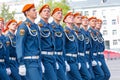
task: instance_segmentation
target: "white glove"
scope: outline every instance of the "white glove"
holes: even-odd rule
[[[99,60],[98,63],[100,67],[102,64]]]
[[[42,62],[41,63],[42,73],[45,73],[45,68]]]
[[[70,67],[68,63],[66,62],[68,61],[65,61],[66,69],[67,72],[70,71]]]
[[[90,67],[88,62],[86,62],[87,69],[88,68]]]
[[[11,69],[10,68],[6,68],[6,71],[9,76],[11,73]]]
[[[81,65],[81,63],[78,63],[78,68],[80,71]]]
[[[59,69],[59,65],[57,61],[56,63],[56,69],[58,70]]]
[[[19,68],[19,73],[21,76],[25,76],[26,74],[26,69],[25,65],[20,65]]]
[[[92,62],[92,66],[96,66],[97,64],[97,63],[94,59]]]

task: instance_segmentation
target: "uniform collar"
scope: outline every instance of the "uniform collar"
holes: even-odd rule
[[[56,23],[54,20],[51,24],[52,24],[52,26],[56,27],[54,28],[58,28],[62,25]]]
[[[40,22],[43,26],[44,24],[44,28],[45,27],[50,24],[48,23],[47,23],[41,19]]]
[[[29,19],[27,17],[26,22],[28,22],[32,25],[36,24],[34,23]]]

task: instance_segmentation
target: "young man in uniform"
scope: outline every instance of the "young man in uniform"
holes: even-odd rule
[[[56,60],[59,66],[57,69],[57,76],[58,80],[67,80],[67,78],[65,72],[66,72],[65,69],[65,64],[64,59],[65,61],[65,55],[64,57],[65,53],[64,51],[65,49],[65,36],[63,28],[60,23],[62,19],[63,14],[62,13],[62,9],[60,8],[55,8],[52,12],[51,16],[53,17],[53,22],[51,24],[53,28],[55,41],[55,50]]]
[[[78,67],[79,63],[78,65],[78,57],[77,59],[78,55],[78,44],[77,39],[74,32],[73,27],[74,20],[74,16],[72,12],[70,12],[66,14],[63,20],[63,22],[64,22],[66,26],[65,27],[65,53],[66,59],[65,57],[66,62],[66,66],[69,65],[70,67],[70,71],[67,72],[68,78],[68,80],[82,80],[82,78],[79,72]]]
[[[110,72],[107,65],[105,61],[104,55],[103,51],[104,52],[105,47],[104,42],[104,37],[103,39],[102,35],[100,31],[102,26],[102,20],[101,19],[97,19],[96,23],[96,27],[95,28],[97,33],[98,41],[98,56],[99,60],[101,63],[102,64],[99,63],[103,71],[105,76],[103,80],[109,80],[110,76]]]
[[[98,56],[97,53],[98,41],[97,34],[95,30],[96,24],[96,17],[91,17],[87,20],[89,20],[89,29],[88,30],[90,34],[92,45],[91,49],[90,50],[91,63],[93,71],[95,76],[95,80],[103,80],[104,76],[104,72],[103,71],[98,63],[99,61],[97,57]]]
[[[43,66],[44,64],[45,72],[43,74],[43,79],[46,80],[57,80],[56,71],[56,63],[57,65],[56,60],[56,58],[54,53],[55,47],[55,42],[54,38],[53,29],[51,25],[51,24],[48,23],[48,21],[50,17],[50,9],[49,5],[46,4],[44,5],[40,8],[39,12],[41,19],[38,23],[40,30],[41,30],[40,35],[41,33],[41,48],[42,60]]]
[[[7,47],[6,39],[4,35],[3,36],[2,31],[4,27],[4,19],[0,17],[0,80],[10,80],[8,75],[12,74],[11,73],[11,71],[9,67],[9,57]]]
[[[87,59],[85,53],[85,45],[86,47],[85,36],[86,36],[83,29],[81,28],[82,20],[82,15],[80,13],[76,12],[74,15],[74,28],[78,41],[78,52],[79,50],[78,55],[78,62],[81,63],[81,67],[79,67],[79,71],[81,75],[83,80],[90,80],[91,78],[90,72],[88,70],[87,65],[86,67]]]
[[[9,64],[11,71],[10,79],[13,80],[21,80],[21,78],[19,74],[18,73],[18,65],[16,51],[16,39],[15,32],[17,28],[17,21],[13,19],[11,20],[9,20],[6,25],[5,28],[4,32],[7,33],[4,35],[6,35],[8,46],[7,44],[8,49],[7,47],[8,51],[9,57]]]
[[[34,23],[36,22],[34,22],[37,17],[37,14],[34,4],[27,4],[23,7],[22,11],[24,14],[26,18],[26,20],[18,27],[16,37],[16,50],[18,61],[20,65],[19,66],[19,74],[23,76],[26,76],[26,79],[29,80],[42,80],[42,76],[41,63],[41,55],[40,40],[41,42],[40,37],[40,32],[37,24]]]

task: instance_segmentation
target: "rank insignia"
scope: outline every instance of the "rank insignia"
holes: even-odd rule
[[[9,46],[10,45],[10,41],[6,41],[6,45]]]
[[[23,36],[25,34],[25,30],[24,29],[20,29],[20,35]]]
[[[40,23],[38,23],[38,26],[40,27],[44,26]]]

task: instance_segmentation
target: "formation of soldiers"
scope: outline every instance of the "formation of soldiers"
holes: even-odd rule
[[[104,44],[104,40],[100,31],[102,23],[102,20],[95,17],[91,17],[89,18],[77,12],[73,14],[72,12],[69,12],[64,16],[63,21],[65,23],[65,27],[61,26],[62,16],[63,16],[61,8],[56,8],[52,10],[52,14],[51,11],[50,7],[46,4],[41,7],[39,11],[39,14],[41,18],[39,22],[36,25],[35,20],[37,17],[37,12],[35,8],[34,4],[27,4],[23,7],[22,11],[24,14],[26,18],[26,20],[18,23],[17,22],[16,20],[9,20],[5,26],[5,29],[4,26],[4,19],[0,17],[0,80],[109,80],[110,76],[110,72],[106,64],[103,53],[105,48]],[[48,22],[50,16],[53,17],[53,22],[51,23]]]

